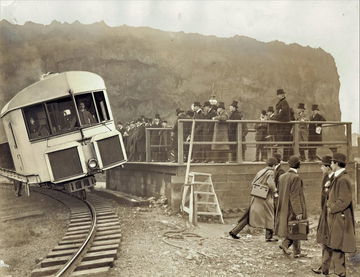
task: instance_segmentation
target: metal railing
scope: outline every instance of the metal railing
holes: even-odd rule
[[[351,136],[351,122],[327,121],[295,121],[287,122],[271,121],[249,120],[229,120],[221,122],[214,120],[206,120],[178,119],[177,130],[170,128],[146,128],[145,135],[145,140],[146,162],[159,161],[165,162],[169,160],[170,154],[173,161],[183,164],[189,145],[189,137],[192,124],[195,124],[195,130],[200,126],[206,124],[206,128],[214,128],[215,124],[229,124],[233,127],[232,131],[235,136],[235,140],[217,141],[213,139],[213,134],[209,134],[199,139],[195,131],[193,146],[197,147],[201,146],[209,149],[215,145],[227,145],[234,152],[235,158],[234,162],[239,163],[244,162],[244,153],[246,146],[254,147],[263,145],[269,152],[275,149],[290,149],[292,154],[299,155],[301,149],[316,149],[322,147],[326,147],[335,152],[340,147],[344,147],[349,160],[351,160],[351,149],[352,145]],[[277,125],[288,126],[288,139],[276,140],[278,133],[273,134],[271,140],[247,140],[252,138],[251,133],[256,133],[255,124],[266,124],[268,134],[271,128]],[[337,130],[322,132],[322,139],[318,141],[300,139],[300,128],[305,129],[308,133],[308,126],[312,124],[321,124],[322,130],[331,129],[340,126],[346,127],[341,131]],[[340,139],[331,139],[335,136]],[[247,133],[246,140],[243,135]]]

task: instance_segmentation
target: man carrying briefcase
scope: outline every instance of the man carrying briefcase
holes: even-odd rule
[[[284,254],[289,255],[288,248],[293,244],[293,250],[294,258],[303,257],[307,255],[301,254],[300,239],[306,239],[306,235],[300,233],[304,231],[304,222],[300,221],[307,219],[305,200],[302,180],[296,171],[300,168],[300,159],[296,156],[291,156],[288,162],[290,167],[288,171],[280,176],[278,191],[279,194],[278,203],[275,221],[275,234],[285,239],[279,247],[282,249]],[[305,231],[306,233],[306,226]]]

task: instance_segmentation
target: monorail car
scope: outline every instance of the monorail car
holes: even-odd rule
[[[0,115],[2,119],[14,164],[17,173],[27,175],[36,175],[36,183],[53,185],[67,189],[71,192],[82,191],[86,188],[94,186],[95,182],[94,174],[124,164],[127,160],[126,154],[121,134],[116,130],[108,98],[104,81],[99,75],[93,73],[80,71],[48,74],[39,81],[27,87],[14,96],[3,108]]]

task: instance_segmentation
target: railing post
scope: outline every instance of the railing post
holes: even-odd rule
[[[293,123],[293,140],[294,146],[293,144],[294,150],[293,148],[294,152],[294,155],[299,156],[300,152],[299,135],[299,124],[295,123]]]
[[[242,139],[242,126],[241,122],[238,122],[237,125],[237,163],[242,163],[243,161],[243,157],[242,159],[243,154]]]
[[[183,164],[184,162],[184,153],[183,148],[184,150],[184,145],[183,124],[185,124],[181,121],[178,121],[178,127],[177,125],[178,130],[177,135],[178,133],[177,141],[177,145],[178,145],[177,149],[178,153],[177,152],[178,161],[176,161],[180,164]]]
[[[145,151],[146,149],[146,162],[150,162],[151,158],[151,149],[150,145],[151,145],[150,141],[151,137],[150,135],[150,131],[147,127],[145,130],[146,146]]]
[[[352,153],[352,132],[351,123],[347,123],[346,126],[347,145],[347,153],[348,161],[351,161],[352,159],[351,155]]]

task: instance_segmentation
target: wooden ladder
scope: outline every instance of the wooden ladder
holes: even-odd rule
[[[219,216],[222,224],[224,224],[223,216],[220,207],[217,196],[215,192],[211,176],[213,176],[209,173],[189,172],[188,177],[188,181],[184,188],[182,198],[182,203],[183,211],[189,214],[189,221],[193,224],[197,224],[197,215]],[[186,206],[186,202],[188,193],[189,193],[189,206]],[[200,177],[205,180],[199,181],[197,177]]]

